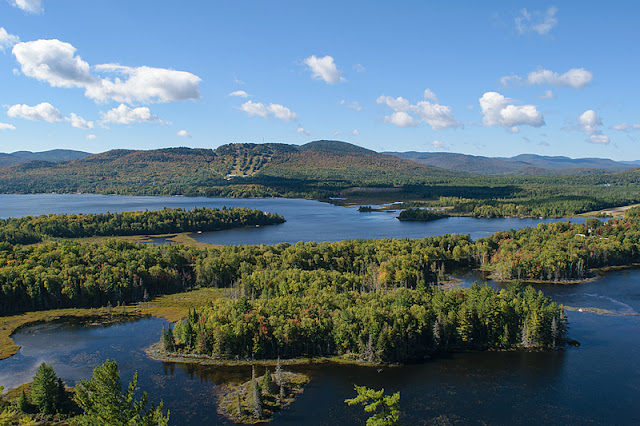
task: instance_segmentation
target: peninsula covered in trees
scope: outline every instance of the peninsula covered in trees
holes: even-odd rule
[[[258,144],[248,143],[223,145],[214,150],[206,149],[172,148],[147,151],[115,150],[69,161],[55,162],[36,161],[0,167],[0,193],[88,193],[134,195],[168,195],[246,197],[299,197],[338,202],[337,198],[354,197],[376,205],[379,200],[421,202],[416,207],[451,207],[448,214],[490,217],[506,216],[529,217],[565,217],[595,210],[632,204],[640,202],[640,172],[636,169],[613,171],[602,169],[575,169],[571,174],[530,174],[480,174],[436,167],[396,156],[383,154],[340,141],[315,141],[300,146],[274,143]]]
[[[105,236],[119,236],[161,234],[181,232],[213,231],[248,226],[262,226],[286,222],[284,218],[278,214],[243,208],[223,208],[222,209],[198,208],[187,210],[176,208],[167,208],[157,211],[139,211],[119,213],[85,214],[59,214],[43,215],[36,217],[30,216],[19,218],[0,219],[0,242],[7,242],[13,244],[31,244],[43,241],[46,237],[57,238],[75,238]]]

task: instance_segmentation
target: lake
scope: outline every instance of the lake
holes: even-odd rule
[[[343,399],[353,396],[353,383],[400,392],[404,424],[449,423],[501,423],[535,424],[548,423],[579,424],[640,424],[640,413],[637,408],[640,401],[640,318],[640,270],[613,272],[594,282],[572,286],[544,286],[545,292],[558,302],[571,306],[596,307],[613,311],[613,315],[567,312],[570,323],[569,337],[581,342],[581,347],[549,352],[484,352],[451,354],[419,364],[379,369],[363,367],[332,365],[302,366],[290,368],[310,374],[312,380],[298,400],[274,419],[273,425],[329,424],[353,424],[363,418],[361,408],[345,406]],[[163,321],[155,317],[127,323],[108,326],[91,326],[79,324],[47,324],[22,329],[13,339],[23,347],[16,356],[0,362],[0,383],[10,387],[29,380],[41,362],[52,363],[57,373],[69,384],[90,376],[93,367],[108,358],[117,360],[126,381],[130,380],[135,369],[140,373],[139,387],[146,390],[153,401],[164,400],[174,425],[188,424],[193,425],[224,424],[226,420],[216,413],[216,395],[221,385],[249,380],[251,367],[207,367],[154,361],[147,358],[142,349],[158,340]]]
[[[343,400],[354,396],[353,384],[385,389],[389,392],[401,391],[402,424],[499,423],[537,424],[546,423],[579,424],[640,424],[640,315],[640,270],[613,271],[597,281],[572,286],[552,285],[536,286],[555,300],[568,306],[590,307],[610,310],[610,315],[567,312],[570,323],[569,337],[581,342],[581,347],[549,352],[484,352],[451,354],[419,364],[379,369],[353,366],[323,365],[290,368],[310,374],[312,380],[300,397],[274,420],[273,425],[318,425],[359,424],[365,417],[361,407],[347,407]],[[90,326],[82,324],[47,324],[22,329],[13,338],[23,347],[16,356],[0,362],[0,384],[11,387],[30,380],[41,361],[51,363],[58,374],[70,385],[90,376],[92,368],[108,358],[115,359],[121,368],[124,382],[130,380],[135,369],[140,373],[139,387],[147,391],[152,401],[163,400],[170,411],[172,425],[199,425],[224,424],[226,420],[216,413],[216,395],[222,385],[247,380],[251,375],[250,367],[221,368],[159,362],[148,359],[142,350],[158,340],[163,321],[157,317],[111,326]],[[302,240],[331,241],[348,238],[419,237],[449,233],[470,234],[475,238],[489,235],[495,231],[534,225],[542,220],[451,218],[434,222],[412,223],[400,222],[390,213],[366,213],[308,200],[266,199],[221,199],[170,197],[129,197],[86,195],[0,195],[0,217],[16,217],[30,214],[115,212],[146,209],[236,206],[256,208],[281,214],[289,221],[285,224],[261,228],[241,229],[198,235],[199,239],[220,244],[294,242]],[[468,273],[459,277],[463,286],[482,277]]]
[[[165,207],[191,209],[198,207],[220,208],[224,206],[231,207],[243,207],[277,213],[285,217],[288,222],[278,225],[255,228],[243,228],[191,235],[198,241],[216,244],[276,244],[282,242],[295,243],[299,241],[334,241],[363,238],[420,238],[451,233],[468,234],[474,239],[488,236],[499,230],[519,229],[542,222],[553,222],[559,219],[518,219],[514,218],[482,219],[463,217],[452,217],[430,222],[402,222],[395,218],[400,212],[379,212],[361,213],[355,208],[347,208],[311,200],[271,198],[261,199],[246,199],[187,197],[115,196],[76,194],[6,195],[0,195],[0,218],[59,213],[96,213],[144,210],[158,210]],[[573,218],[571,222],[582,223],[586,218]]]

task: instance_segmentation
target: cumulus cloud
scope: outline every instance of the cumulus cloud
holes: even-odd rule
[[[528,32],[534,32],[540,35],[546,35],[558,24],[558,20],[556,17],[558,10],[556,7],[550,7],[545,11],[534,11],[530,12],[526,9],[522,9],[520,15],[515,18],[516,29],[520,34],[524,34]]]
[[[268,106],[260,102],[247,101],[238,108],[247,113],[249,117],[258,116],[262,117],[266,119],[273,117],[280,119],[286,122],[293,120],[297,120],[297,115],[288,108],[282,105],[270,103]]]
[[[0,27],[0,51],[4,51],[5,49],[10,48],[16,44],[20,42],[19,37],[8,33],[3,27]]]
[[[302,127],[298,127],[297,129],[297,133],[302,134],[308,136],[312,133],[311,132],[307,130],[306,130]]]
[[[247,92],[243,90],[239,90],[239,91],[230,92],[228,96],[246,98],[250,96]]]
[[[66,122],[70,123],[72,127],[83,129],[92,129],[94,125],[93,121],[88,121],[72,112],[68,117],[64,117],[59,110],[47,102],[44,102],[34,106],[30,106],[25,104],[17,104],[9,107],[7,113],[8,116],[14,118],[20,118],[35,121],[43,121],[51,123],[62,122]]]
[[[427,88],[427,90],[426,88],[423,95],[424,97],[424,99],[431,100],[437,103],[438,103],[438,99],[436,95],[431,89]]]
[[[138,102],[142,103],[159,102],[163,103],[188,100],[196,100],[200,98],[199,88],[200,78],[189,72],[143,66],[134,68],[115,64],[96,65],[95,69],[101,72],[113,73],[119,75],[126,76],[125,81],[116,76],[112,79],[103,78],[94,84],[88,85],[85,92],[87,96],[97,101],[105,101],[112,100],[118,102],[134,103]]]
[[[418,125],[418,123],[412,116],[407,113],[403,111],[399,111],[393,113],[389,116],[384,117],[384,122],[393,124],[399,127],[404,127],[402,128],[410,127],[414,127]]]
[[[101,122],[104,124],[109,123],[129,125],[142,122],[154,122],[163,123],[156,115],[152,114],[148,107],[131,108],[121,103],[118,107],[112,109],[105,113],[101,111]]]
[[[13,47],[12,52],[20,65],[23,75],[47,82],[53,87],[62,87],[66,88],[77,87],[86,87],[96,82],[90,71],[90,65],[74,54],[77,49],[68,43],[54,39],[52,40],[40,40],[18,43]]]
[[[381,96],[375,101],[379,104],[384,104],[395,112],[384,118],[384,122],[391,123],[400,127],[410,127],[417,126],[419,122],[426,122],[435,130],[439,130],[456,127],[462,127],[461,123],[457,121],[453,115],[449,106],[444,106],[437,103],[425,100],[412,104],[406,99],[402,97],[395,98],[388,96]],[[433,92],[429,91],[429,95],[436,96]]]
[[[187,138],[191,138],[192,136],[188,131],[184,130],[181,130],[176,133],[177,135],[178,136]]]
[[[443,150],[448,150],[448,149],[444,143],[440,141],[436,140],[435,139],[432,143],[432,145],[434,149]]]
[[[9,117],[16,118],[21,118],[34,121],[45,121],[51,123],[64,121],[64,118],[58,109],[57,109],[47,102],[44,102],[32,107],[25,104],[17,104],[9,107],[7,114]]]
[[[513,100],[502,95],[496,92],[486,92],[479,100],[483,115],[483,124],[486,126],[498,126],[512,128],[515,126],[526,125],[535,127],[539,127],[545,124],[542,114],[537,109],[534,105],[527,105],[517,106],[513,104]]]
[[[89,140],[93,140],[97,139],[97,136],[93,134],[90,134],[86,136],[86,139]]]
[[[19,43],[14,46],[12,51],[18,62],[24,75],[49,83],[53,87],[69,88],[74,87],[84,88],[86,96],[98,102],[111,101],[133,103],[168,102],[200,99],[199,86],[200,78],[188,72],[143,66],[139,67],[131,67],[114,64],[104,64],[93,67],[93,74],[89,64],[76,55],[76,47],[56,39],[51,40],[41,40]]]
[[[10,4],[28,13],[35,14],[39,14],[44,12],[41,0],[9,0]]]
[[[10,124],[0,122],[0,130],[14,130],[16,129],[15,126],[14,126]]]
[[[313,55],[304,59],[304,62],[312,73],[312,79],[324,80],[328,84],[335,84],[345,79],[341,76],[342,72],[338,70],[333,57],[327,55],[323,57],[319,58]]]
[[[594,110],[587,110],[577,119],[578,129],[586,133],[589,137],[587,141],[591,143],[600,144],[608,144],[610,141],[608,136],[604,135],[600,129],[602,122]]]
[[[570,87],[576,89],[582,89],[593,80],[593,73],[583,68],[573,68],[561,75],[557,73],[540,67],[539,69],[528,74],[527,81],[529,84],[548,85],[562,87]]]
[[[93,129],[95,124],[91,121],[87,121],[83,118],[79,116],[74,113],[71,113],[69,117],[66,119],[71,125],[73,127],[81,129]]]

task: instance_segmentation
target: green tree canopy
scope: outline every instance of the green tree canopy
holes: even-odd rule
[[[344,400],[349,405],[363,404],[365,412],[374,414],[367,419],[366,426],[388,426],[397,425],[400,412],[399,403],[401,393],[397,392],[390,396],[384,395],[384,388],[378,391],[362,386],[353,385],[358,395],[354,398]]]
[[[104,425],[119,426],[125,426],[140,425],[149,426],[153,425],[164,426],[168,425],[169,412],[166,417],[162,414],[162,402],[157,408],[152,404],[150,409],[146,408],[148,398],[145,391],[139,401],[135,400],[134,394],[138,378],[137,372],[123,393],[117,362],[108,359],[101,365],[95,368],[91,379],[82,381],[76,389],[75,399],[84,414],[73,419],[73,425],[92,426]]]

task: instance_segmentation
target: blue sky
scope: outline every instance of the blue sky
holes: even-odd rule
[[[98,152],[116,148],[145,149],[178,146],[213,148],[229,142],[279,142],[299,144],[321,139],[343,140],[378,151],[445,151],[492,156],[511,156],[523,153],[640,160],[640,115],[636,45],[640,38],[636,20],[640,9],[635,2],[609,2],[595,6],[582,2],[425,2],[351,1],[347,2],[255,1],[214,2],[196,1],[141,1],[0,0],[0,152],[62,148]]]

